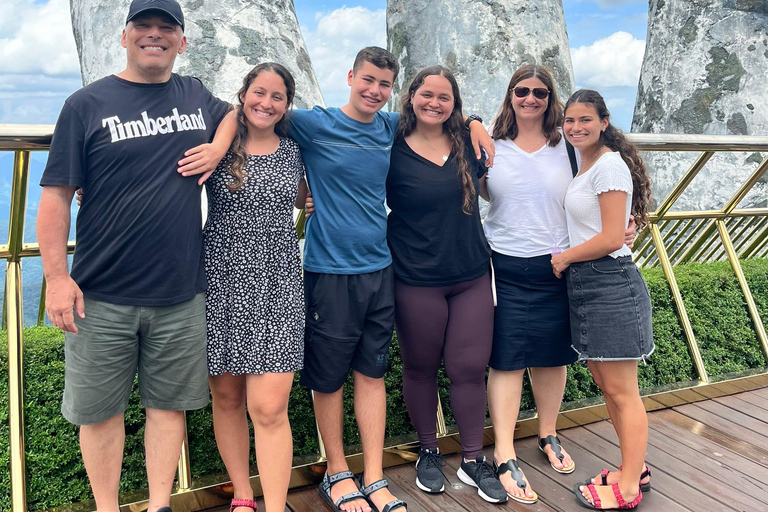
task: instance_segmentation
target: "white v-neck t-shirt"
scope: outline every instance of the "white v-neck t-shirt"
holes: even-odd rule
[[[598,196],[602,193],[610,191],[621,191],[626,193],[626,204],[624,216],[624,226],[628,225],[632,202],[633,184],[630,170],[618,152],[608,152],[600,156],[593,166],[584,173],[575,177],[568,188],[565,200],[565,208],[567,219],[567,224],[571,245],[575,246],[585,242],[601,232],[602,228],[602,220]],[[631,249],[624,245],[618,250],[609,254],[614,258],[632,255]]]
[[[570,245],[564,205],[565,194],[573,177],[564,136],[554,148],[547,145],[530,154],[521,149],[511,140],[495,140],[494,166],[488,172],[487,185],[490,198],[490,206],[484,222],[484,231],[492,249],[501,254],[517,257],[533,257],[551,254],[554,247],[564,251]]]

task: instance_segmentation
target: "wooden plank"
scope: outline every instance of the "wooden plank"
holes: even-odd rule
[[[748,393],[743,393],[733,396],[745,402],[746,402],[755,407],[757,407],[763,410],[768,410],[768,399],[763,398],[756,394],[751,392],[746,392]]]
[[[331,510],[320,497],[317,491],[317,487],[313,485],[290,491],[288,495],[288,505],[290,509],[296,512],[306,512],[310,511],[317,512],[327,512]]]
[[[742,439],[746,442],[759,447],[768,451],[768,437],[761,433],[767,431],[764,424],[739,412],[712,401],[708,401],[674,408],[675,410],[700,422]]]
[[[577,463],[576,470],[570,474],[560,474],[553,470],[548,460],[540,451],[535,438],[527,439],[522,443],[516,441],[516,451],[519,462],[530,482],[532,487],[539,495],[541,501],[556,509],[568,512],[584,510],[574,495],[573,486],[578,482],[583,482],[587,477],[586,469]],[[670,509],[670,512],[676,512],[683,509]]]
[[[641,506],[648,510],[669,512],[676,511],[704,509],[710,511],[731,511],[736,510],[724,505],[703,493],[679,480],[672,475],[661,470],[649,459],[648,464],[653,467],[652,491],[644,495]],[[570,453],[578,466],[573,475],[578,475],[574,480],[585,480],[599,474],[603,467],[617,468],[621,462],[620,451],[615,444],[591,432],[584,427],[558,432],[565,449]],[[602,422],[612,429],[610,423]]]
[[[676,446],[676,451],[683,451],[684,456],[697,466],[698,459],[694,456],[699,454],[727,467],[740,472],[746,477],[763,486],[768,486],[768,468],[744,457],[711,440],[662,419],[656,414],[651,414],[649,418],[649,437],[651,442],[660,447],[669,447],[669,443]]]
[[[765,507],[768,496],[768,485],[758,485],[738,472],[731,470],[720,463],[700,454],[681,450],[674,440],[665,439],[654,432],[653,442],[647,445],[647,463],[652,469],[652,487],[655,483],[656,468],[663,468],[664,472],[672,475],[679,481],[718,501],[722,506],[739,510],[759,510]],[[585,426],[588,430],[615,444],[616,436],[610,424],[601,423]],[[667,449],[660,448],[657,443],[663,443]],[[732,492],[736,488],[740,492]]]
[[[486,502],[478,495],[476,488],[461,483],[456,474],[461,462],[461,454],[446,458],[446,468],[450,468],[446,472],[451,481],[462,486],[458,489],[450,489],[456,500],[469,510],[473,512],[490,511],[497,512],[499,505]],[[564,509],[553,508],[543,501],[541,495],[540,498],[535,504],[522,504],[510,499],[504,508],[518,512],[562,512]],[[493,453],[493,447],[488,447],[483,451],[488,461],[492,461]],[[532,480],[529,480],[533,489],[537,490]],[[520,443],[521,439],[516,442]]]
[[[428,512],[432,511],[463,512],[470,510],[461,505],[455,498],[455,492],[446,481],[446,491],[438,494],[425,493],[418,489],[415,483],[416,475],[414,464],[407,464],[387,469],[385,473],[390,485],[391,492],[396,496],[407,503],[409,512]]]
[[[768,424],[768,410],[752,404],[736,396],[729,396],[727,397],[722,397],[714,400],[716,403],[733,410],[737,411],[754,419],[762,426],[761,431],[765,431],[766,424]]]
[[[750,392],[752,393],[763,398],[768,399],[768,387],[762,387],[764,388],[759,388]]]
[[[768,451],[745,441],[742,437],[738,437],[729,431],[724,431],[706,424],[695,419],[680,413],[674,410],[664,410],[652,413],[657,417],[672,424],[695,433],[700,436],[716,443],[721,446],[738,454],[747,459],[764,466],[768,468]]]

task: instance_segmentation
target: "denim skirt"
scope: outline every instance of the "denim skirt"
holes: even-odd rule
[[[577,352],[579,361],[595,360],[600,361],[644,360],[655,350],[652,335],[650,294],[644,280],[630,256],[615,258],[608,256],[596,260],[572,264],[566,272],[570,310],[572,348]]]
[[[512,371],[533,367],[556,367],[566,365],[576,361],[576,355],[571,348],[568,294],[565,280],[557,278],[552,271],[550,255],[526,258],[509,256],[492,252],[497,300],[494,318],[494,332],[492,350],[489,366],[495,370]]]

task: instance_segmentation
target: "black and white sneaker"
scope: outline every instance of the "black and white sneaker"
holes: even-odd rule
[[[439,493],[444,492],[445,488],[444,482],[445,478],[442,469],[444,462],[442,454],[439,453],[436,447],[431,449],[421,449],[419,453],[419,457],[416,463],[417,476],[416,483],[417,487],[423,491],[429,493]]]
[[[467,462],[462,459],[462,463],[457,473],[458,478],[464,483],[478,489],[478,494],[486,501],[492,503],[505,503],[508,498],[507,492],[501,483],[493,470],[487,462],[484,455],[479,454],[474,462]]]

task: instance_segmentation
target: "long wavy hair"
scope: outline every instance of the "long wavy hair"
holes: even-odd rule
[[[554,147],[560,142],[562,135],[559,129],[562,125],[563,117],[563,107],[558,98],[553,78],[550,72],[544,67],[536,65],[525,65],[518,69],[511,78],[498,115],[494,121],[492,139],[497,140],[514,140],[519,132],[513,105],[514,90],[518,83],[529,78],[538,78],[549,91],[548,104],[543,117],[542,126],[543,133],[550,147]]]
[[[645,165],[636,146],[626,137],[622,131],[610,123],[610,115],[603,98],[599,93],[593,90],[582,89],[577,91],[570,97],[565,106],[565,112],[572,105],[578,103],[592,105],[601,121],[607,119],[609,120],[607,128],[601,133],[598,144],[607,147],[613,151],[618,152],[630,170],[633,183],[633,190],[631,211],[635,218],[639,230],[648,223],[648,208],[652,201],[651,192],[651,182]]]
[[[450,70],[440,65],[424,68],[415,76],[407,90],[403,92],[401,97],[400,120],[397,135],[404,138],[411,134],[416,128],[416,118],[411,99],[413,95],[424,83],[426,77],[436,75],[445,77],[451,85],[454,102],[454,107],[450,116],[443,124],[443,132],[448,135],[451,143],[451,150],[458,165],[458,176],[460,180],[463,192],[462,211],[471,216],[476,198],[476,192],[465,153],[465,146],[464,139],[466,135],[466,130],[462,110],[462,102],[457,81]]]
[[[268,62],[257,65],[243,78],[243,85],[237,94],[239,103],[236,107],[237,115],[237,131],[230,148],[232,156],[228,171],[234,179],[227,184],[230,191],[235,191],[241,188],[247,176],[245,166],[248,156],[246,149],[248,126],[243,110],[243,99],[251,85],[260,73],[267,71],[275,73],[282,78],[286,88],[288,110],[280,120],[274,126],[275,133],[281,136],[286,136],[288,131],[288,117],[295,94],[295,81],[288,69],[278,63]]]

